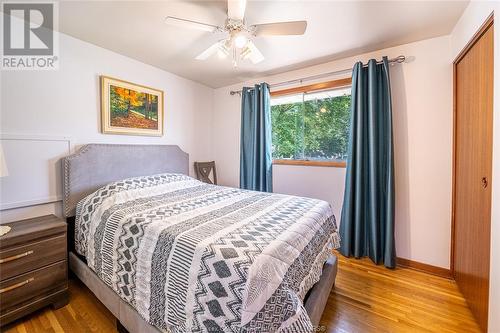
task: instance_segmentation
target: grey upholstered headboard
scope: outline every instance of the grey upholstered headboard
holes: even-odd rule
[[[63,181],[63,210],[66,217],[74,216],[77,203],[86,196],[101,187],[111,182],[131,177],[144,176],[167,172],[189,174],[189,156],[177,146],[173,145],[125,145],[103,144],[89,144],[80,148],[77,152],[62,159]]]

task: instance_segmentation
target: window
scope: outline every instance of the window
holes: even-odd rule
[[[327,166],[345,166],[345,161],[347,157],[347,152],[350,118],[351,95],[350,78],[302,87],[272,92],[271,97],[271,111],[273,150],[274,164],[322,165]]]

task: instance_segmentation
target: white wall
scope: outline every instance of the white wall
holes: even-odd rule
[[[499,67],[500,63],[500,30],[497,22],[495,22],[494,33],[494,113],[493,164],[492,187],[492,209],[491,232],[490,280],[489,315],[488,331],[497,333],[500,332],[500,226],[500,71]],[[491,13],[494,12],[497,21],[500,13],[500,2],[494,2],[472,1],[465,11],[452,32],[451,38],[452,55],[454,59],[479,29]]]
[[[273,191],[277,193],[282,193],[296,195],[321,199],[330,202],[334,211],[338,224],[340,221],[340,215],[342,206],[346,169],[342,168],[307,166],[279,165],[273,165]]]
[[[190,160],[206,160],[212,158],[211,131],[210,125],[212,114],[213,89],[186,79],[66,35],[60,33],[60,68],[55,71],[1,71],[1,132],[9,134],[69,136],[75,146],[90,143],[168,144],[176,144],[190,154]],[[100,108],[99,75],[106,75],[160,89],[165,93],[165,102],[164,137],[150,137],[100,134]],[[1,211],[3,222],[60,211],[60,203],[10,210]],[[16,168],[10,164],[8,168]]]
[[[452,122],[452,70],[450,54],[450,38],[445,36],[382,50],[278,75],[257,79],[253,82],[265,81],[271,84],[311,75],[349,68],[358,60],[365,62],[371,58],[379,59],[384,55],[395,57],[402,54],[409,58],[409,63],[393,66],[391,72],[393,102],[396,190],[396,246],[397,256],[433,265],[448,268],[450,257]],[[222,184],[238,187],[239,159],[240,97],[229,95],[229,91],[241,89],[242,84],[215,89],[214,99],[213,135],[214,155],[218,165],[218,175]],[[310,196],[329,201],[333,206],[339,221],[344,188],[345,168],[285,166],[273,166],[274,192]]]

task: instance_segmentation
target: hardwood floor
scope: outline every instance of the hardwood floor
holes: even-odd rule
[[[328,303],[320,323],[326,327],[326,332],[350,333],[356,332],[480,332],[478,327],[463,297],[454,281],[407,268],[387,269],[382,266],[376,266],[368,259],[354,260],[338,255],[339,261],[339,270],[334,291],[330,295]]]
[[[374,265],[367,259],[357,260],[339,257],[339,270],[335,288],[330,295],[328,304],[321,322],[325,329],[317,332],[339,332],[343,333],[370,332],[480,332],[454,281],[405,268],[390,270]],[[71,280],[70,285],[70,303],[65,307],[54,311],[48,307],[1,329],[5,333],[56,332],[116,332],[114,317],[91,293],[79,280]]]

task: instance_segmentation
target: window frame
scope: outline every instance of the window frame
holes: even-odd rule
[[[302,86],[279,90],[270,92],[271,98],[279,96],[319,91],[334,88],[344,88],[352,85],[352,77],[323,82]],[[273,165],[283,165],[306,166],[336,167],[342,168],[346,168],[346,161],[322,160],[293,159],[273,159]]]

